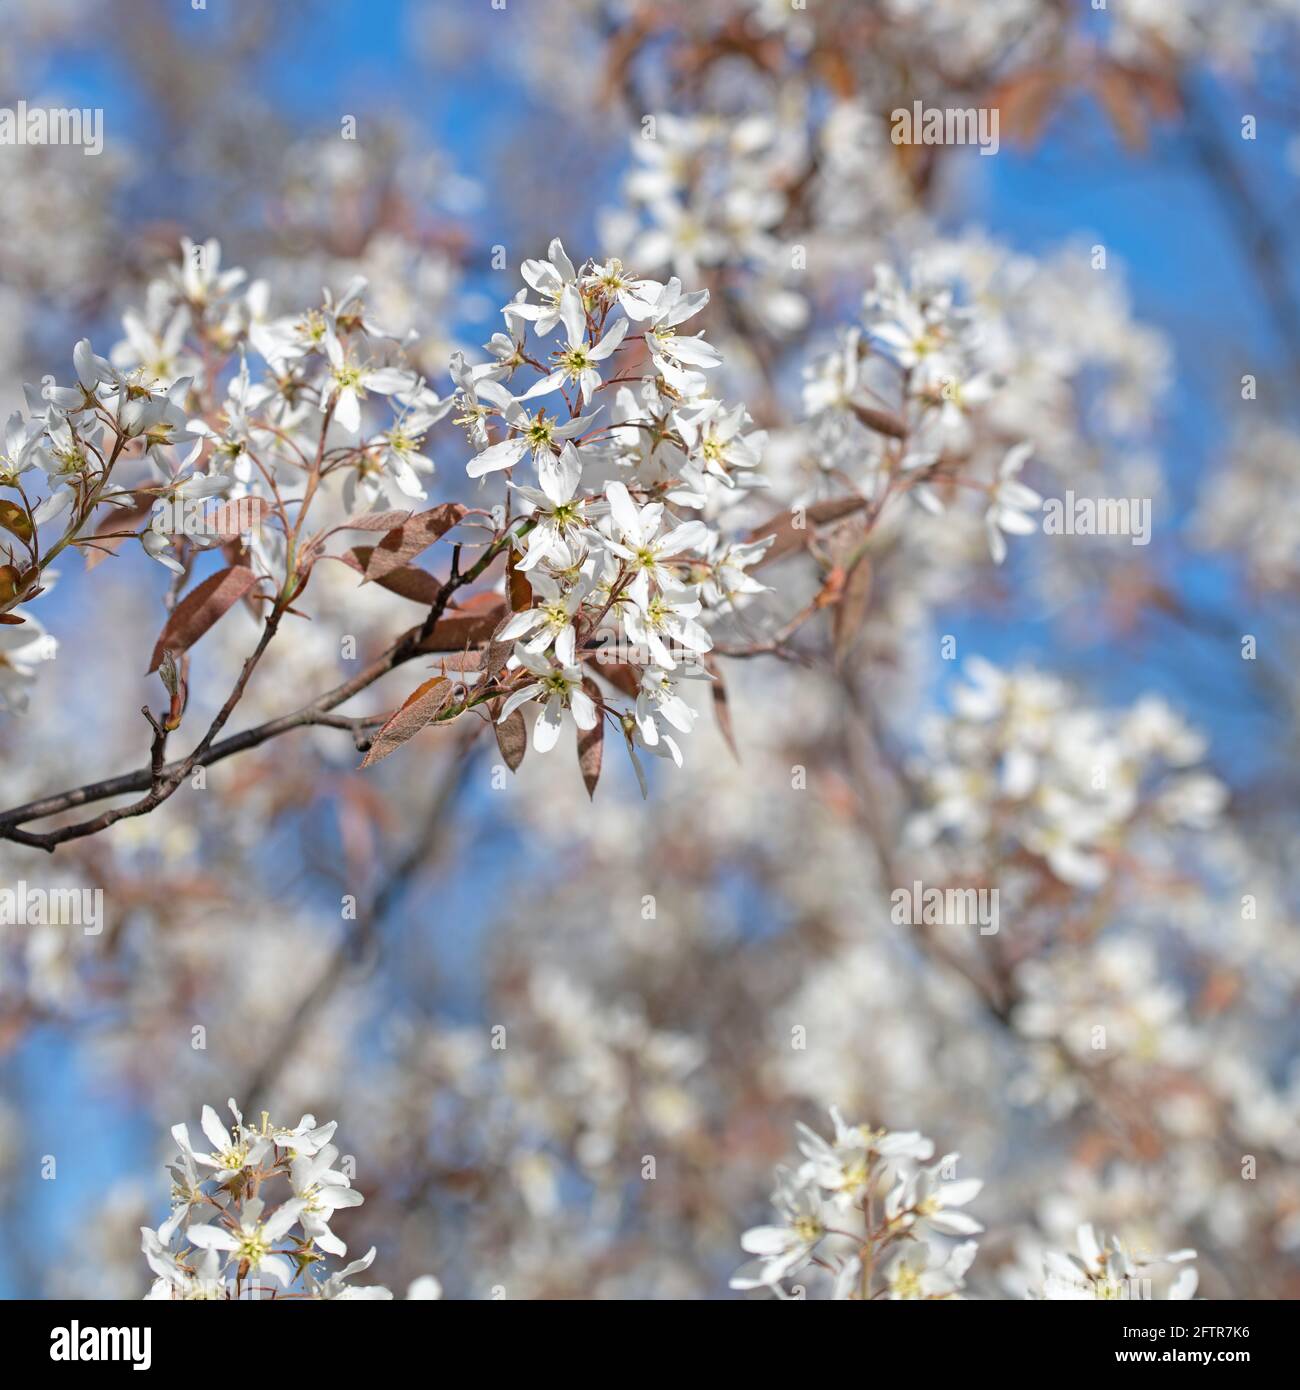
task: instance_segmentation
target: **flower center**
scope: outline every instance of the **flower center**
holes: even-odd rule
[[[270,1253],[270,1246],[263,1234],[263,1228],[259,1226],[251,1233],[244,1232],[241,1236],[239,1242],[238,1254],[241,1260],[247,1260],[251,1267],[256,1267],[266,1255]]]
[[[553,426],[551,421],[540,416],[529,423],[524,435],[535,450],[550,446],[552,439]]]

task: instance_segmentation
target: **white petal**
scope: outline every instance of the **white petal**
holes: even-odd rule
[[[533,744],[538,753],[548,752],[554,747],[559,738],[563,722],[563,706],[558,696],[552,696],[540,711],[534,726]]]
[[[570,695],[570,707],[575,723],[580,729],[589,730],[595,727],[599,718],[596,706],[586,692],[580,689],[574,689]]]
[[[636,547],[642,543],[642,533],[638,512],[625,486],[622,482],[616,480],[609,483],[606,488],[606,497],[610,507],[611,514],[623,537]]]
[[[528,451],[527,442],[517,437],[508,439],[490,447],[479,454],[467,465],[467,475],[472,478],[480,477],[490,472],[512,467],[518,464]]]
[[[616,350],[623,340],[628,328],[628,321],[620,318],[612,327],[607,330],[596,347],[592,349],[589,355],[594,360],[603,360]]]

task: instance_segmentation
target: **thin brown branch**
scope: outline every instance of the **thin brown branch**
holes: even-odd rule
[[[297,710],[222,740],[215,739],[242,695],[251,673],[279,623],[278,611],[269,621],[256,650],[246,663],[233,692],[198,746],[187,757],[162,766],[160,787],[154,784],[159,770],[153,766],[65,791],[0,813],[0,838],[51,851],[63,842],[96,833],[124,818],[147,814],[165,801],[196,766],[207,766],[260,745],[291,730],[314,725],[340,727],[341,722],[355,733],[373,719],[344,720],[328,713],[420,653],[425,642],[432,636],[456,590],[477,580],[510,540],[503,535],[467,570],[445,581],[422,624],[407,631],[360,673]],[[146,793],[140,800],[84,821],[43,833],[20,830],[23,824],[136,791]]]

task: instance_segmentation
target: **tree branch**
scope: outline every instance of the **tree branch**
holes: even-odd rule
[[[367,717],[347,721],[328,713],[418,654],[433,634],[455,592],[478,579],[510,540],[510,532],[493,541],[471,568],[444,581],[421,626],[409,629],[363,671],[295,711],[216,742],[216,737],[241,697],[254,668],[279,623],[278,611],[269,620],[257,647],[245,664],[234,690],[201,741],[187,757],[158,767],[151,761],[150,767],[65,791],[0,813],[0,838],[51,851],[66,841],[94,834],[125,818],[148,814],[169,797],[196,766],[207,766],[262,744],[293,729],[317,725],[350,727],[354,733],[377,720]],[[135,791],[147,793],[136,802],[104,812],[97,817],[42,833],[20,830],[23,824]]]

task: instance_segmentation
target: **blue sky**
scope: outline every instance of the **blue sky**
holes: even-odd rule
[[[1100,242],[1124,266],[1138,316],[1170,334],[1176,353],[1174,385],[1162,417],[1160,444],[1177,511],[1186,509],[1195,481],[1229,434],[1241,371],[1268,372],[1278,358],[1269,317],[1230,228],[1175,134],[1157,130],[1151,153],[1135,158],[1095,119],[1060,122],[1039,148],[1027,153],[1005,143],[996,159],[977,157],[963,214],[1018,249],[1042,253],[1069,241]],[[341,0],[307,7],[313,21],[259,57],[260,97],[301,121],[304,133],[333,128],[342,114],[397,113],[449,153],[460,170],[485,177],[484,227],[509,191],[492,185],[492,163],[519,123],[537,118],[532,100],[491,53],[509,32],[484,3],[478,24],[484,43],[435,74],[406,27],[406,4]],[[106,1170],[136,1171],[163,1190],[153,1166],[155,1136],[124,1122],[112,1099],[97,1093],[75,1049],[57,1032],[45,1029],[0,1065],[6,1092],[18,1105],[33,1107],[41,1131],[59,1136],[59,1182],[35,1186],[26,1223],[63,1241]],[[1223,712],[1224,690],[1246,689],[1203,642],[1169,636],[1166,649],[1061,651],[1051,624],[1040,620],[1012,628],[958,613],[950,626],[968,650],[1063,664],[1117,699],[1158,687],[1215,729],[1215,754],[1229,779],[1248,775],[1268,751],[1259,749],[1257,711]],[[139,132],[149,115],[134,95],[129,75],[103,55],[85,53],[50,76],[68,97],[105,106],[107,129]],[[1265,122],[1254,147],[1241,143],[1246,172],[1278,221],[1294,215],[1294,179],[1283,163],[1285,132]],[[1246,611],[1226,571],[1220,565],[1182,560],[1172,577],[1184,595],[1227,615]],[[471,992],[475,952],[471,925],[452,939],[444,966]],[[183,23],[199,45],[222,18],[222,0],[210,0],[207,12],[184,15]],[[1230,133],[1240,114],[1227,99],[1215,106]],[[0,1293],[14,1295],[12,1266],[0,1260]],[[473,1008],[453,994],[449,1006]]]

